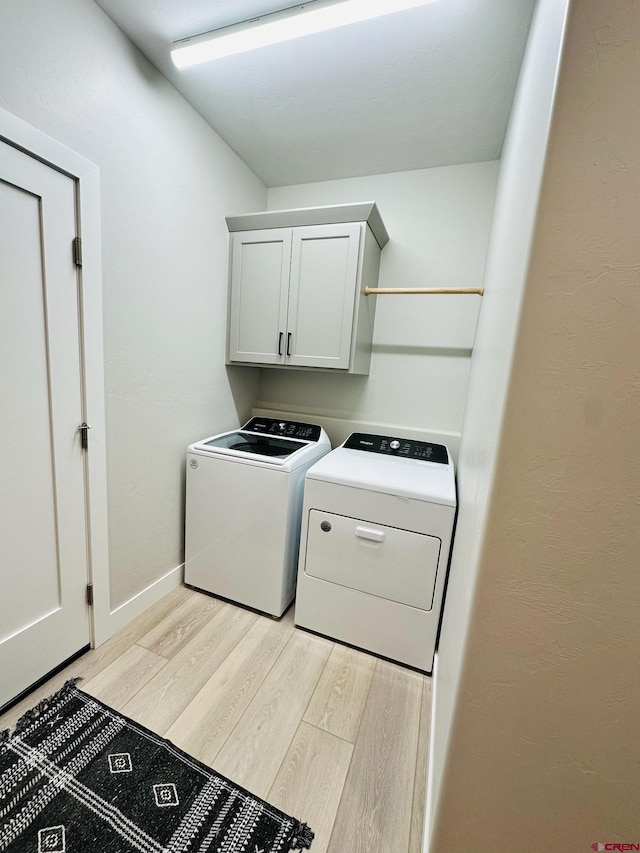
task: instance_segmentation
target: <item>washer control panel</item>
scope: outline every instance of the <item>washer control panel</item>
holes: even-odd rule
[[[449,461],[447,448],[443,445],[403,438],[383,436],[372,434],[352,433],[344,444],[344,448],[358,450],[391,456],[395,456],[414,460],[427,461],[447,465]]]
[[[319,441],[321,434],[321,429],[318,425],[272,418],[264,418],[254,417],[241,428],[244,431],[307,441],[311,442],[315,442]]]

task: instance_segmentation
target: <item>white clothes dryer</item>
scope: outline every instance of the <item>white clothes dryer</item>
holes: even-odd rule
[[[457,506],[454,467],[446,446],[402,438],[356,433],[309,469],[306,476],[295,613],[296,625],[428,672],[432,670]]]
[[[281,419],[255,417],[239,429],[208,438],[190,445],[187,451],[185,534],[185,582],[189,585],[277,617],[281,616],[295,596],[296,575],[304,478],[307,469],[331,449],[329,438],[320,426]]]

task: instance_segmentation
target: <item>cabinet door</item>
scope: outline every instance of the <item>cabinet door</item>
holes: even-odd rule
[[[231,269],[229,327],[229,361],[271,364],[283,364],[285,359],[287,310],[291,246],[291,229],[270,229],[234,233],[231,242]]]
[[[287,340],[287,364],[295,366],[349,369],[355,296],[357,290],[359,247],[363,225],[357,223],[301,227],[293,229]]]

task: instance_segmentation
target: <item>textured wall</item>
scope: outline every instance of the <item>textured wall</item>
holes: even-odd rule
[[[260,393],[261,406],[276,408],[285,404],[295,409],[346,418],[437,431],[459,433],[467,387],[471,354],[480,302],[479,296],[378,296],[370,376],[344,376],[321,373],[262,370]],[[390,238],[381,255],[380,287],[481,286],[494,200],[498,163],[489,162],[269,189],[268,208],[273,209],[373,200],[377,203]]]
[[[262,184],[90,0],[23,0],[0,3],[0,105],[99,165],[101,170],[109,508],[112,605],[121,603],[182,562],[182,491],[184,450],[189,441],[234,425],[249,412],[257,387],[257,376],[251,371],[227,371],[224,366],[227,275],[227,232],[223,216],[238,206],[257,210],[265,206],[267,192]]]
[[[638,843],[639,748],[637,735],[640,629],[637,613],[640,602],[638,499],[640,476],[637,443],[640,390],[640,247],[637,224],[640,189],[640,113],[629,99],[640,83],[640,16],[637,2],[582,0],[572,5],[527,283],[473,604],[468,641],[433,836],[432,853],[456,851],[588,850],[594,842]],[[444,671],[450,644],[446,641],[440,653]]]

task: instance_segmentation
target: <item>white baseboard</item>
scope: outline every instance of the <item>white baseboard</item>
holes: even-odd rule
[[[276,411],[267,407],[256,406],[252,410],[252,416],[277,417],[285,415],[290,419],[317,423],[325,429],[331,441],[332,447],[338,447],[352,432],[360,432],[387,435],[391,435],[446,445],[456,465],[460,443],[460,433],[448,431],[431,430],[426,428],[417,428],[404,425],[329,416],[313,411],[295,411],[282,408]]]
[[[435,754],[434,738],[435,728],[434,724],[436,708],[437,686],[438,652],[435,652],[431,679],[432,687],[432,697],[430,713],[430,717],[431,723],[429,737],[430,741],[429,746],[429,758],[427,774],[427,785],[424,823],[423,838],[423,849],[422,853],[429,853],[430,849],[430,845],[434,805],[433,800],[433,758]]]
[[[109,631],[111,636],[122,628],[174,589],[182,584],[184,575],[184,564],[173,569],[128,600],[111,611],[109,615]]]

